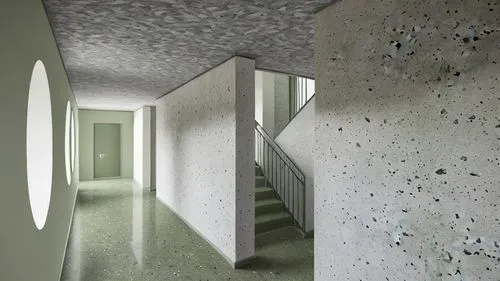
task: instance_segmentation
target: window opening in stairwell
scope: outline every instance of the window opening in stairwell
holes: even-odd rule
[[[307,103],[315,94],[315,80],[303,77],[295,76],[290,76],[290,96],[289,121],[291,121],[297,114]]]

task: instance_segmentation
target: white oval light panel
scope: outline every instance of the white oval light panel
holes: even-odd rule
[[[26,145],[27,176],[29,199],[31,210],[36,227],[40,230],[45,226],[49,208],[51,196],[52,182],[53,155],[52,111],[50,89],[48,79],[45,67],[42,61],[38,60],[35,64],[32,73],[29,90],[27,110],[27,119],[26,130],[27,134]]]
[[[72,174],[71,151],[71,145],[72,145],[71,141],[71,137],[72,129],[71,131],[72,122],[71,124],[72,115],[71,104],[69,100],[67,103],[66,109],[65,124],[65,165],[67,184],[71,185]]]
[[[75,168],[76,150],[76,136],[75,117],[74,112],[75,111],[71,110],[71,125],[70,129],[71,133],[70,135],[71,141],[71,172],[73,173]]]

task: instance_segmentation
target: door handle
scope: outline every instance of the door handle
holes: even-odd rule
[[[98,157],[101,159],[105,158],[105,154],[98,154]]]

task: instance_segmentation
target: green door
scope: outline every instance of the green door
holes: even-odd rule
[[[121,129],[120,124],[96,124],[94,126],[94,178],[112,178],[121,176],[120,168],[121,156],[120,158],[121,144]]]

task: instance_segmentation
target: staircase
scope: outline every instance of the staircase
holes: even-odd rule
[[[286,210],[283,202],[278,199],[277,198],[273,189],[264,176],[259,166],[256,163],[255,168],[256,181],[255,182],[256,191],[255,200],[255,233],[259,234],[292,225],[292,220],[290,214]]]

